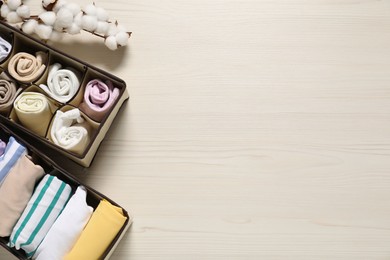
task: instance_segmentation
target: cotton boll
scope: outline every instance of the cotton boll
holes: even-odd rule
[[[125,32],[128,30],[122,25],[118,24],[117,27],[117,31],[120,32]]]
[[[73,22],[73,16],[72,12],[68,9],[63,7],[57,13],[57,19],[55,23],[59,26],[65,28],[70,27]]]
[[[97,27],[98,21],[96,16],[87,15],[83,15],[82,20],[82,28],[89,31],[94,31]]]
[[[17,11],[12,11],[8,13],[6,19],[10,24],[14,24],[17,23],[22,22],[22,18],[15,12]]]
[[[30,8],[26,5],[22,5],[18,7],[16,11],[18,15],[22,18],[29,18],[30,16]]]
[[[130,37],[128,33],[124,32],[118,32],[115,36],[117,44],[121,46],[123,46],[127,45],[129,38]]]
[[[118,32],[117,26],[115,24],[111,23],[110,22],[109,27],[107,31],[107,35],[110,36],[115,36]]]
[[[97,9],[95,5],[93,4],[89,4],[85,6],[82,9],[82,11],[88,15],[95,16],[97,13]]]
[[[35,33],[42,39],[44,40],[48,40],[50,37],[52,33],[53,29],[51,26],[43,24],[38,24],[35,29]]]
[[[66,0],[57,0],[57,1],[54,6],[53,9],[53,11],[57,13],[59,10],[67,4]]]
[[[63,33],[53,30],[50,36],[49,40],[55,42],[59,42],[63,37]]]
[[[74,18],[74,22],[77,26],[82,27],[82,21],[83,13],[81,12],[77,14]]]
[[[96,27],[95,32],[102,35],[106,35],[107,31],[108,31],[109,25],[107,22],[103,21],[98,21],[97,25],[97,29]]]
[[[38,22],[36,20],[32,19],[29,20],[23,23],[22,27],[22,31],[25,33],[30,35],[34,33],[35,31],[35,29],[38,24]]]
[[[42,0],[42,3],[44,7],[46,7],[51,4],[55,2],[55,0]]]
[[[16,10],[20,5],[21,7],[22,1],[20,0],[8,0],[7,3],[9,7],[12,11],[16,11]]]
[[[73,24],[69,27],[68,27],[66,31],[70,34],[72,35],[80,33],[81,28],[76,24],[75,23],[71,23]]]
[[[73,15],[74,16],[75,16],[81,12],[81,9],[79,5],[75,3],[69,3],[64,6],[64,7],[71,11]]]
[[[42,22],[46,24],[47,25],[54,25],[54,24],[56,20],[56,14],[53,12],[51,11],[47,11],[49,12],[44,12],[42,13],[38,16]]]
[[[107,21],[109,18],[108,12],[105,9],[100,7],[96,7],[96,15],[99,21]]]
[[[1,17],[6,18],[9,13],[10,11],[11,13],[11,11],[7,4],[2,4],[4,5],[1,5],[0,11]]]
[[[105,41],[105,45],[111,50],[116,50],[118,47],[115,36],[110,36],[106,38]]]

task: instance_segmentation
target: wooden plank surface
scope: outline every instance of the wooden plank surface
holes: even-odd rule
[[[125,207],[134,215],[134,223],[113,255],[112,260],[170,259],[390,259],[390,1],[358,0],[240,0],[156,1],[95,0],[96,4],[107,9],[110,14],[134,33],[128,48],[111,53],[97,40],[85,33],[80,37],[67,37],[63,43],[54,46],[108,71],[126,80],[131,98],[119,114],[87,175],[78,177]],[[1,250],[0,259],[12,260]]]

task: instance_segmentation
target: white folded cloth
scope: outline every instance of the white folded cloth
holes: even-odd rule
[[[22,145],[17,142],[14,138],[15,137],[10,137],[5,149],[4,153],[0,157],[0,185],[8,174],[12,167],[14,166],[21,156],[23,156],[27,154],[27,149]]]
[[[1,37],[0,38],[0,62],[7,58],[12,48],[12,45],[7,41]]]
[[[54,99],[62,103],[66,103],[74,97],[78,90],[80,86],[80,78],[79,74],[74,69],[70,68],[62,68],[62,65],[58,63],[55,63],[49,67],[48,77],[47,81],[47,85],[43,84],[39,85],[46,93]]]
[[[77,153],[82,154],[89,143],[90,139],[88,131],[86,128],[86,122],[82,117],[79,109],[75,108],[64,112],[58,110],[55,115],[52,125],[51,130],[51,138],[54,143],[59,146],[69,151]]]
[[[66,254],[70,251],[76,242],[85,226],[88,222],[93,212],[93,208],[87,205],[86,201],[87,193],[85,187],[79,186],[74,194],[69,201],[61,214],[57,219],[40,245],[33,257],[33,259],[42,260],[48,260],[63,259]]]
[[[9,241],[8,246],[17,248],[17,250],[22,249],[26,252],[27,257],[31,258],[53,224],[64,208],[71,195],[71,187],[67,184],[56,177],[48,174],[46,174],[35,190],[20,218],[13,229]]]

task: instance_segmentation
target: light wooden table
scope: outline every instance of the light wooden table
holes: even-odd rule
[[[112,260],[174,259],[390,259],[390,1],[328,0],[238,0],[156,1],[95,0],[96,4],[106,8],[112,16],[134,33],[128,48],[113,52],[108,50],[95,38],[88,36],[67,38],[65,42],[54,46],[108,71],[126,80],[131,98],[118,116],[87,175],[80,178],[122,205],[134,215],[134,224],[113,255]],[[1,249],[0,259],[13,260]]]

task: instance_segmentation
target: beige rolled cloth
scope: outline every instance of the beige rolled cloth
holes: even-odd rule
[[[35,186],[39,179],[43,178],[44,172],[42,167],[33,163],[32,161],[25,156],[21,156],[5,179],[0,188],[0,237],[5,237],[10,236],[14,226],[17,222],[31,197]]]
[[[10,110],[15,99],[22,89],[17,87],[15,82],[8,77],[3,71],[0,75],[0,113],[3,114],[7,114]]]
[[[8,71],[11,76],[17,80],[24,83],[30,83],[35,81],[41,77],[45,70],[46,66],[47,58],[47,53],[40,51],[36,53],[36,57],[28,53],[22,52],[17,53],[12,56],[8,65]]]
[[[22,92],[16,99],[14,103],[14,108],[17,116],[19,120],[22,125],[40,136],[45,136],[48,127],[53,113],[51,105],[49,99],[44,95],[40,93],[36,92]]]

